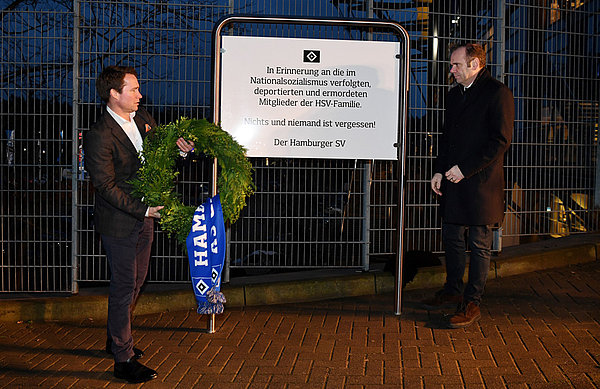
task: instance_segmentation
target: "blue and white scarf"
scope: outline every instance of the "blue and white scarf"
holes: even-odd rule
[[[194,214],[192,227],[186,241],[192,283],[198,306],[197,312],[201,314],[221,314],[224,309],[225,298],[220,291],[221,275],[224,264],[226,241],[226,237],[222,209],[219,194],[199,205]]]

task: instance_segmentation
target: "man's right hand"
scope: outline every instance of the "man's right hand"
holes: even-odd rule
[[[441,173],[435,173],[431,180],[431,187],[432,189],[436,194],[441,196],[442,194],[440,190],[443,177]]]
[[[163,206],[156,206],[154,207],[149,207],[148,210],[148,217],[156,218],[160,218],[161,216],[159,212],[161,210],[165,207]]]

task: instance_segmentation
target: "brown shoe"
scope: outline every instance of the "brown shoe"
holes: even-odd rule
[[[421,301],[421,305],[424,309],[429,310],[433,310],[445,308],[454,308],[458,305],[462,303],[463,299],[463,295],[453,295],[449,294],[443,289],[435,293],[434,297]]]
[[[467,327],[480,319],[481,315],[479,306],[473,302],[469,302],[466,306],[462,304],[454,315],[449,320],[449,327],[454,329]]]

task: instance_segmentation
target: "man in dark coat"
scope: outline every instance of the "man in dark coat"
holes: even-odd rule
[[[453,47],[451,54],[451,71],[457,83],[448,93],[445,110],[445,124],[431,182],[432,190],[441,197],[442,237],[445,250],[446,282],[443,289],[432,298],[423,302],[425,309],[436,309],[450,304],[458,306],[457,312],[449,320],[450,328],[463,328],[480,319],[480,304],[489,269],[493,236],[492,227],[502,222],[504,214],[504,190],[505,184],[503,167],[504,157],[512,138],[514,115],[514,100],[511,91],[504,85],[491,77],[487,69],[484,48],[478,44],[465,44]],[[466,247],[470,250],[468,281],[465,287],[463,281],[467,258]]]
[[[133,347],[133,340],[131,332],[131,318],[134,306],[147,274],[154,230],[154,218],[160,217],[161,206],[149,207],[132,195],[133,188],[130,181],[136,177],[141,164],[139,153],[142,148],[143,137],[157,124],[149,113],[138,105],[141,99],[136,71],[129,67],[112,66],[103,70],[97,79],[96,87],[101,98],[106,104],[106,110],[87,133],[84,139],[85,164],[95,190],[94,222],[96,231],[100,234],[111,271],[108,312],[106,351],[114,356],[114,376],[136,383],[143,382],[156,378],[158,373],[136,361],[143,356],[143,351]],[[180,138],[177,143],[182,152],[190,152],[194,145]]]

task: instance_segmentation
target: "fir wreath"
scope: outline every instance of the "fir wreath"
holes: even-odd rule
[[[194,148],[208,156],[216,158],[220,169],[217,185],[220,196],[225,222],[234,223],[238,218],[248,196],[252,194],[255,188],[252,179],[252,166],[245,156],[245,149],[234,140],[232,136],[216,125],[205,120],[182,118],[174,123],[160,126],[144,139],[142,154],[144,160],[138,174],[138,178],[132,181],[135,195],[143,199],[144,203],[150,206],[164,205],[159,222],[162,228],[170,236],[175,236],[185,249],[186,238],[191,228],[195,206],[186,206],[181,202],[180,195],[175,192],[175,179],[179,173],[175,169],[175,162],[179,155],[179,149],[176,144],[176,140],[181,137],[194,142]]]

